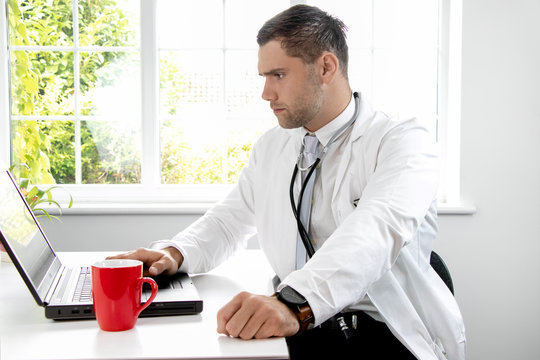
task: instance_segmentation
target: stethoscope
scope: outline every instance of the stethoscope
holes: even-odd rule
[[[358,93],[354,93],[355,107],[354,113],[350,120],[336,131],[325,146],[318,152],[317,157],[314,163],[306,168],[301,166],[305,146],[303,140],[297,160],[293,172],[289,190],[291,206],[297,223],[299,234],[306,249],[307,254],[311,257],[314,255],[315,251],[306,227],[302,223],[300,217],[300,213],[303,196],[308,182],[315,170],[319,165],[326,154],[328,149],[337,138],[348,128],[355,122],[358,117],[360,109],[359,103],[360,99]],[[297,206],[295,203],[293,190],[298,170],[303,171],[308,171],[301,187]]]

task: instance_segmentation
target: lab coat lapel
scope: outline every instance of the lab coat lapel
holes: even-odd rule
[[[344,176],[350,164],[352,153],[355,149],[354,145],[357,140],[362,136],[365,131],[368,119],[373,115],[373,111],[369,104],[363,101],[360,94],[360,110],[357,118],[353,126],[349,141],[347,144],[340,161],[336,176],[336,182],[332,197],[332,204],[336,204],[336,199],[341,190],[344,180],[348,177]]]

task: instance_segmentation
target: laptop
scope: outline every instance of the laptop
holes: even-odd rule
[[[83,266],[75,268],[64,266],[58,257],[20,191],[9,171],[1,171],[0,176],[0,240],[38,305],[44,307],[46,318],[57,320],[72,319],[88,319],[95,318],[91,293],[91,268]],[[172,315],[198,314],[203,310],[203,303],[189,275],[184,273],[178,273],[172,276],[155,278],[159,289],[155,301],[139,315],[142,317]],[[140,303],[144,303],[151,293],[149,288],[143,289]]]

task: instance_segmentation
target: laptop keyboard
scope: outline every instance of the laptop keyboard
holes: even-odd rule
[[[91,267],[82,267],[75,289],[73,298],[73,302],[92,302],[91,283]],[[174,290],[183,288],[181,281],[176,279],[172,279],[168,277],[162,277],[156,279],[159,288],[162,296],[166,294],[168,290]],[[143,285],[143,294],[144,300],[150,296],[151,292],[151,287],[145,283]]]
[[[92,301],[91,286],[91,272],[90,267],[82,267],[79,276],[76,286],[74,294],[73,302],[87,302]]]

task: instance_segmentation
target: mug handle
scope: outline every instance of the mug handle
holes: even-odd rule
[[[143,283],[147,283],[151,286],[152,290],[151,296],[150,297],[144,304],[137,307],[136,313],[137,317],[142,311],[148,307],[155,298],[157,294],[158,290],[158,288],[157,284],[154,279],[147,277],[142,277],[144,278],[139,278],[138,285],[138,287],[142,287]]]

